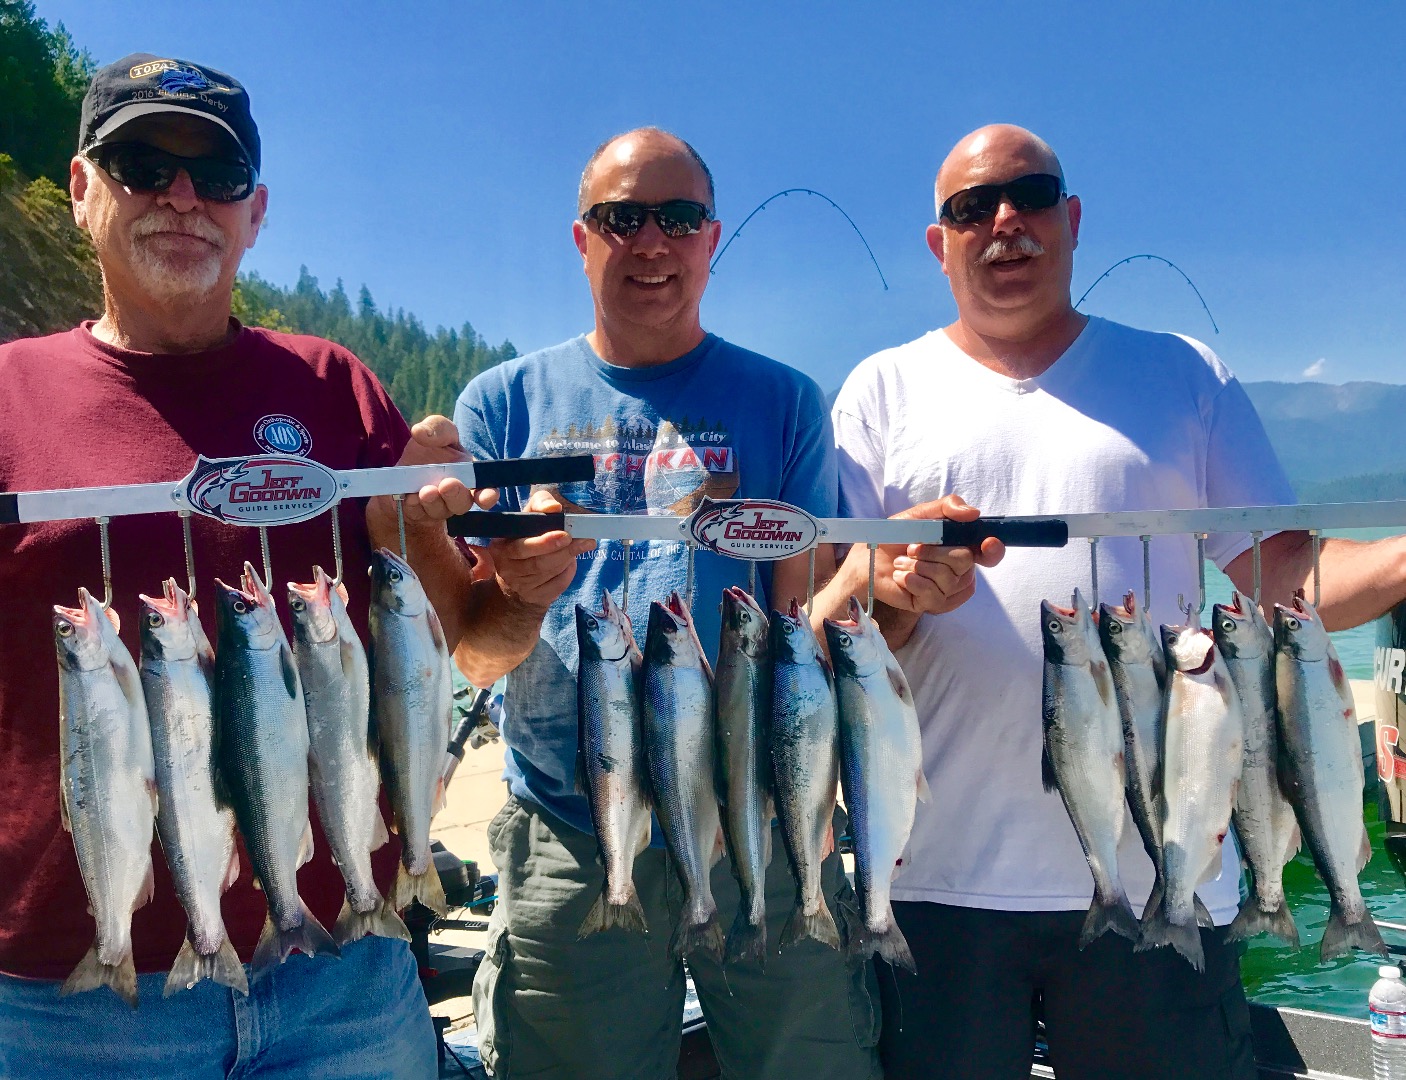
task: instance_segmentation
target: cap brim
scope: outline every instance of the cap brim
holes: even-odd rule
[[[252,159],[248,151],[235,132],[225,121],[207,112],[161,101],[152,101],[131,104],[120,109],[94,132],[90,146],[98,145],[125,125],[141,117],[166,113],[176,113],[188,115],[207,121],[221,128],[231,137],[243,156],[246,164],[252,165]]]

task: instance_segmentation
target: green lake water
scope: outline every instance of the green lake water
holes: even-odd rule
[[[1250,941],[1242,961],[1242,976],[1247,993],[1252,999],[1265,1004],[1303,1008],[1366,1019],[1368,991],[1375,980],[1381,959],[1367,954],[1356,954],[1323,964],[1319,960],[1319,940],[1328,915],[1328,895],[1305,848],[1284,870],[1284,886],[1303,945],[1295,950],[1276,939],[1264,934]],[[1379,821],[1374,801],[1364,809],[1374,854],[1359,878],[1365,901],[1376,918],[1406,923],[1406,885],[1381,847],[1385,828]],[[1348,677],[1355,680],[1372,679],[1376,629],[1375,623],[1331,635]],[[1232,584],[1215,567],[1207,565],[1207,609],[1202,621],[1209,621],[1210,604],[1229,600]],[[1341,534],[1366,540],[1391,534],[1390,530],[1361,531]],[[1383,930],[1383,937],[1391,944],[1406,944],[1406,936]]]

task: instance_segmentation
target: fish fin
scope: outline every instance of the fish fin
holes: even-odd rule
[[[426,872],[418,875],[411,874],[402,863],[399,868],[390,899],[390,903],[395,910],[402,911],[412,902],[417,900],[440,916],[446,915],[448,910],[447,902],[439,876],[431,860]]]
[[[374,808],[373,829],[370,851],[375,851],[389,842],[389,835],[385,821],[379,806]]]
[[[820,849],[820,859],[823,860],[835,851],[835,839],[833,821],[827,825],[825,834]]]
[[[769,826],[763,829],[761,844],[761,859],[760,866],[763,874],[769,866],[773,855],[772,830]],[[769,820],[772,815],[769,811],[764,820]]]
[[[576,754],[575,773],[575,794],[589,797],[590,792],[589,787],[585,751],[578,749]]]
[[[237,844],[232,849],[226,875],[221,887],[222,893],[235,884],[240,876],[240,862]]]
[[[850,965],[855,967],[876,954],[893,967],[902,967],[916,975],[917,969],[911,950],[894,917],[890,906],[887,919],[887,929],[877,932],[871,931],[861,919],[847,919],[848,929],[847,957]]]
[[[141,686],[138,669],[129,662],[115,662],[110,665],[119,686],[130,707],[135,708],[139,705],[144,714],[146,710],[144,693]]]
[[[340,948],[368,936],[374,936],[411,941],[411,934],[403,921],[387,901],[381,899],[368,911],[362,914],[354,910],[348,898],[344,903],[332,930],[332,938]]]
[[[334,590],[341,599],[344,605],[350,604],[349,593],[344,582],[338,582]]]
[[[1081,951],[1104,933],[1110,930],[1134,942],[1138,941],[1140,934],[1139,925],[1126,896],[1120,891],[1116,897],[1104,903],[1096,897],[1091,905],[1081,930],[1078,942]]]
[[[1161,906],[1165,892],[1165,883],[1161,874],[1157,873],[1150,893],[1144,907],[1141,919],[1141,925],[1145,926],[1152,913]]]
[[[61,823],[62,827],[65,832],[72,833],[72,825],[68,810],[67,797],[62,795],[59,801]]]
[[[723,830],[719,826],[710,855],[709,867],[717,866],[726,850],[726,844]]]
[[[289,697],[297,700],[300,696],[300,686],[296,666],[290,647],[285,643],[280,643],[279,654],[282,678]]]
[[[895,660],[886,664],[886,673],[893,689],[902,702],[909,707],[915,707],[914,701],[910,685],[905,674]]]
[[[252,878],[252,884],[255,889],[261,892],[263,891],[263,885],[261,879],[256,872]]]
[[[1292,826],[1287,835],[1280,862],[1281,867],[1287,864],[1302,848],[1302,834],[1296,819],[1292,821]]]
[[[1058,790],[1058,782],[1047,740],[1042,748],[1041,765],[1041,777],[1045,792],[1053,792]]]
[[[1272,933],[1296,948],[1300,944],[1298,932],[1288,905],[1281,900],[1277,909],[1267,912],[1260,909],[1256,895],[1252,893],[1242,903],[1236,917],[1227,931],[1226,940],[1231,941],[1247,940],[1263,932]]]
[[[428,626],[430,630],[433,643],[437,649],[447,651],[447,641],[440,620],[434,607],[431,605],[426,608]]]
[[[813,939],[838,950],[841,944],[838,929],[823,897],[815,914],[809,916],[805,915],[801,903],[797,903],[783,931],[779,945],[782,948],[808,938]]]
[[[1193,893],[1193,911],[1198,926],[1209,928],[1214,928],[1214,923],[1213,918],[1201,899],[1198,894]]]
[[[920,763],[916,773],[917,789],[917,797],[920,802],[926,803],[930,803],[932,797],[930,787]]]
[[[114,965],[104,965],[98,957],[96,941],[65,981],[60,989],[60,996],[92,990],[107,985],[133,1009],[138,1008],[138,997],[136,973],[130,944],[118,963]]]
[[[724,954],[724,965],[756,960],[761,968],[765,970],[766,946],[766,925],[764,920],[759,924],[755,925],[750,922],[748,909],[750,905],[744,901],[740,903],[733,925],[726,938]]]
[[[183,942],[164,987],[163,997],[170,997],[184,989],[192,989],[199,982],[208,979],[248,996],[248,980],[242,964],[227,935],[216,953],[206,956],[197,953],[189,937]]]
[[[670,946],[670,954],[681,959],[695,952],[702,952],[719,963],[723,960],[725,940],[715,909],[703,923],[690,925],[681,921],[675,931]]]
[[[111,624],[114,630],[119,634],[121,630],[121,623],[120,616],[114,607],[103,608],[103,612]]]
[[[145,781],[154,819],[158,816],[160,803],[159,791],[154,776]]]
[[[1224,840],[1224,833],[1221,842],[1196,879],[1195,886],[1199,887],[1216,879],[1221,872],[1223,866],[1222,857],[1222,847]]]
[[[1372,854],[1372,849],[1371,840],[1364,824],[1361,842],[1357,856],[1357,865],[1356,869],[1359,874],[1370,859]]]
[[[367,728],[367,741],[366,748],[368,756],[372,761],[377,763],[379,769],[381,743],[379,735],[379,727],[375,707],[368,709]]]
[[[446,787],[443,775],[440,775],[436,780],[435,792],[431,806],[430,813],[431,818],[439,814],[446,806],[447,802],[446,791]]]
[[[343,637],[339,637],[339,649],[340,665],[344,673],[349,673],[356,669],[357,647]]]
[[[299,924],[287,930],[278,930],[271,918],[267,919],[255,949],[251,966],[255,978],[280,964],[295,950],[309,956],[326,955],[339,956],[341,950],[304,902],[300,898],[301,918]]]
[[[296,864],[296,868],[300,868],[311,860],[314,854],[314,840],[310,821],[308,821],[301,838]]]
[[[1324,962],[1351,952],[1354,948],[1384,956],[1388,956],[1388,950],[1370,913],[1364,909],[1361,921],[1348,924],[1343,913],[1335,906],[1331,913],[1323,933],[1320,948],[1320,959]]]
[[[613,926],[648,934],[647,918],[632,882],[626,902],[619,904],[611,903],[607,898],[604,887],[578,930],[578,940]]]
[[[1154,910],[1144,922],[1134,950],[1139,952],[1170,944],[1199,972],[1204,971],[1204,957],[1199,928],[1194,922],[1189,925],[1172,924],[1166,917],[1165,903]]]
[[[133,913],[151,902],[155,895],[154,864],[149,858],[141,888],[132,907]]]

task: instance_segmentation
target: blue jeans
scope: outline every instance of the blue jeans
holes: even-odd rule
[[[284,964],[251,983],[248,998],[207,980],[163,999],[165,973],[138,976],[140,1008],[133,1010],[106,988],[60,998],[59,983],[0,976],[0,1076],[46,1080],[189,1078],[193,1080],[363,1080],[430,1080],[437,1076],[435,1035],[410,948],[402,941],[369,937],[343,948],[341,958],[292,955]]]

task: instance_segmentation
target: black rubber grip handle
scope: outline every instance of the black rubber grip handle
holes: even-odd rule
[[[574,456],[509,459],[474,463],[475,483],[478,487],[505,487],[588,481],[594,478],[594,458],[590,455],[572,455]]]
[[[565,514],[561,512],[547,513],[471,511],[465,514],[450,517],[447,522],[449,535],[453,537],[498,538],[528,538],[563,529],[565,525]]]
[[[996,538],[1008,546],[1054,548],[1066,546],[1069,539],[1068,524],[1059,518],[1012,520],[999,517],[981,517],[969,522],[943,521],[943,546],[975,547],[988,537]]]
[[[0,524],[20,523],[19,513],[18,495],[14,493],[0,493]]]

